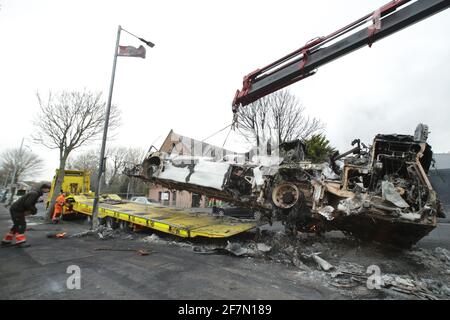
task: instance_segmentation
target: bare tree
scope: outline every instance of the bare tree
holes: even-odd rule
[[[128,148],[127,153],[125,160],[125,167],[129,167],[133,165],[140,164],[141,164],[144,159],[146,152],[144,149],[140,148]]]
[[[34,123],[37,130],[34,140],[44,146],[50,149],[57,149],[59,152],[59,173],[56,181],[54,190],[60,190],[64,176],[64,172],[67,160],[72,151],[99,137],[103,130],[103,126],[105,119],[105,115],[106,103],[101,100],[101,93],[94,93],[87,91],[63,91],[55,94],[49,93],[47,101],[43,101],[38,92],[37,96],[40,108],[40,112]],[[119,126],[120,117],[119,110],[112,106],[109,125],[111,130]],[[47,217],[49,218],[58,192],[54,192],[51,199]]]
[[[110,192],[130,193],[130,189],[135,190],[137,185],[140,186],[140,184],[136,184],[134,181],[130,181],[129,177],[123,174],[123,173],[126,168],[130,168],[141,163],[145,155],[145,151],[140,148],[128,148],[118,146],[120,147],[114,147],[107,150],[107,157],[106,180],[107,190]]]
[[[43,168],[43,159],[40,158],[33,152],[17,148],[4,150],[0,155],[0,170],[6,173],[11,176],[14,171],[14,168],[16,168],[16,174],[14,178],[13,185],[19,181],[32,176],[40,172]]]
[[[139,179],[129,177],[121,173],[119,181],[118,180],[117,184],[122,193],[126,193],[127,195],[136,193],[141,194],[146,194],[148,191],[148,184],[143,181]],[[131,168],[138,164],[141,164],[146,153],[144,149],[140,148],[128,148],[127,152],[123,166],[120,171],[122,173],[127,168]]]
[[[125,166],[128,152],[129,152],[129,149],[125,147],[114,147],[106,149],[106,153],[107,162],[106,167],[105,178],[107,184],[110,185],[114,184],[114,183],[117,178],[117,176],[121,174]]]
[[[11,177],[11,173],[8,171],[0,168],[0,182],[1,186],[6,187]]]
[[[111,147],[106,150],[106,171],[103,176],[106,181],[102,181],[102,185],[106,185],[106,188],[100,188],[106,192],[112,192],[114,193],[123,191],[125,184],[125,189],[124,194],[127,190],[128,178],[122,174],[125,168],[134,166],[141,163],[145,154],[145,150],[138,148],[129,148],[121,146],[114,147]],[[95,186],[94,183],[96,180],[98,168],[98,159],[99,149],[95,148],[79,153],[75,153],[70,156],[67,161],[67,167],[70,169],[91,171],[91,189]]]
[[[239,128],[244,129],[241,132],[246,138],[255,141],[258,148],[260,145],[262,139],[263,142],[266,138],[270,129],[270,123],[271,99],[267,98],[263,98],[256,101],[250,105],[239,109]]]
[[[305,115],[305,107],[299,101],[296,96],[292,94],[287,90],[281,90],[260,99],[247,106],[239,108],[239,126],[241,134],[255,142],[258,148],[262,141],[266,141],[270,138],[274,141],[281,143],[287,141],[298,139],[304,140],[314,134],[319,133],[323,130],[324,125],[319,119]]]
[[[68,169],[88,171],[92,173],[98,171],[98,164],[99,150],[95,149],[91,149],[78,154],[72,154],[67,160],[67,165],[66,163]]]
[[[67,169],[76,170],[86,171],[90,172],[90,190],[93,190],[95,188],[95,184],[98,172],[99,155],[100,153],[99,149],[92,149],[77,153],[73,153],[68,157],[66,165]]]

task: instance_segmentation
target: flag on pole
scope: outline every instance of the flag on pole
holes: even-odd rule
[[[137,48],[132,46],[119,46],[119,49],[118,56],[137,57],[145,58],[146,52],[145,48],[142,45]]]

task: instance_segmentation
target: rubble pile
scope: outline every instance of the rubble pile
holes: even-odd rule
[[[256,233],[254,238],[232,238],[225,243],[218,241],[199,241],[187,242],[170,235],[146,234],[125,234],[119,229],[114,230],[105,226],[100,227],[67,236],[69,237],[93,237],[100,240],[117,239],[137,240],[146,244],[171,245],[182,247],[196,254],[225,254],[240,258],[256,259],[268,263],[279,263],[287,265],[286,274],[292,277],[294,281],[299,280],[303,282],[318,283],[353,299],[450,299],[450,250],[438,247],[432,250],[416,247],[406,250],[358,240],[343,236],[339,231],[321,235],[299,232],[295,238],[284,231],[276,231],[265,230]],[[379,274],[374,273],[378,269]]]
[[[68,236],[70,237],[74,237],[79,238],[83,237],[94,236],[98,238],[98,239],[105,240],[114,238],[118,237],[121,233],[122,232],[118,229],[114,229],[101,225],[97,227],[98,228],[88,230]]]
[[[329,287],[338,290],[341,294],[350,296],[356,299],[380,298],[385,299],[450,299],[450,252],[446,249],[437,247],[434,251],[416,247],[406,251],[369,243],[365,243],[342,237],[328,237],[305,234],[301,234],[294,239],[281,232],[268,232],[259,237],[257,241],[237,242],[229,242],[227,246],[207,249],[203,247],[194,247],[194,251],[205,253],[226,253],[242,257],[262,258],[273,262],[286,264],[298,268],[297,276],[304,280],[320,282]],[[380,270],[379,278],[374,278],[375,270]]]
[[[163,238],[160,237],[156,234],[154,233],[152,234],[143,238],[139,240],[142,242],[149,243],[165,244],[174,245],[181,247],[192,247],[192,244],[188,242],[178,241],[174,240],[176,239],[179,240],[177,238],[173,238],[169,236],[167,236]]]
[[[425,268],[430,268],[440,270],[441,274],[450,275],[450,253],[447,249],[438,247],[431,251],[420,248],[416,248],[405,253],[405,258],[409,259],[418,265],[421,265]]]
[[[343,236],[338,232],[321,235],[305,233],[298,233],[297,237],[293,237],[284,231],[277,232],[265,230],[257,233],[254,239],[233,239],[223,243],[218,242],[196,243],[185,242],[171,236],[159,236],[155,233],[140,237],[139,242],[164,245],[174,245],[191,250],[196,254],[225,254],[237,257],[264,260],[269,263],[280,263],[288,265],[295,278],[324,285],[354,299],[426,299],[431,300],[450,299],[450,250],[438,247],[432,250],[417,247],[407,250],[365,242]],[[94,230],[88,230],[69,237],[83,237],[92,236],[104,240],[120,237],[122,231],[100,226]],[[131,235],[127,234],[128,239],[135,239]],[[379,270],[378,276],[373,272]]]

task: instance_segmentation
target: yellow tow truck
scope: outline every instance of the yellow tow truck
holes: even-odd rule
[[[121,228],[129,230],[148,228],[186,238],[200,237],[217,238],[226,238],[247,231],[256,227],[256,222],[244,222],[224,217],[217,217],[203,213],[193,213],[183,209],[163,206],[156,204],[140,204],[127,201],[114,194],[105,194],[100,197],[98,216],[101,222],[112,228]],[[61,190],[66,193],[67,204],[64,209],[64,216],[71,215],[79,215],[92,216],[94,194],[90,189],[90,175],[89,171],[66,170]],[[47,207],[52,196],[59,171],[57,169],[48,196]]]

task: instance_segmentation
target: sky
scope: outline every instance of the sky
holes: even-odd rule
[[[122,125],[108,145],[148,148],[153,144],[161,143],[170,130],[201,140],[232,122],[231,102],[236,90],[241,88],[243,76],[303,46],[310,39],[328,34],[385,4],[388,0],[325,0],[309,1],[287,0],[229,0],[225,1],[189,0],[142,1],[60,0],[0,0],[0,150],[18,147],[24,136],[26,146],[45,160],[45,169],[33,180],[50,180],[58,164],[58,152],[35,144],[30,137],[34,130],[32,123],[39,113],[36,92],[46,95],[49,91],[86,89],[101,92],[106,100],[109,88],[117,25],[155,43],[154,49],[147,48],[147,59],[123,57],[118,58],[113,101],[122,111]],[[350,147],[350,142],[357,137],[370,144],[376,133],[393,133],[412,134],[418,122],[427,123],[430,128],[429,142],[435,152],[450,152],[450,44],[448,31],[450,27],[450,10],[446,10],[376,43],[371,48],[365,47],[320,68],[314,76],[290,86],[289,90],[300,99],[308,114],[322,120],[326,125],[325,133],[333,145],[343,152]],[[241,152],[245,141],[233,132],[224,147]],[[138,46],[142,43],[122,31],[120,44]],[[228,132],[226,130],[206,142],[222,145]]]

